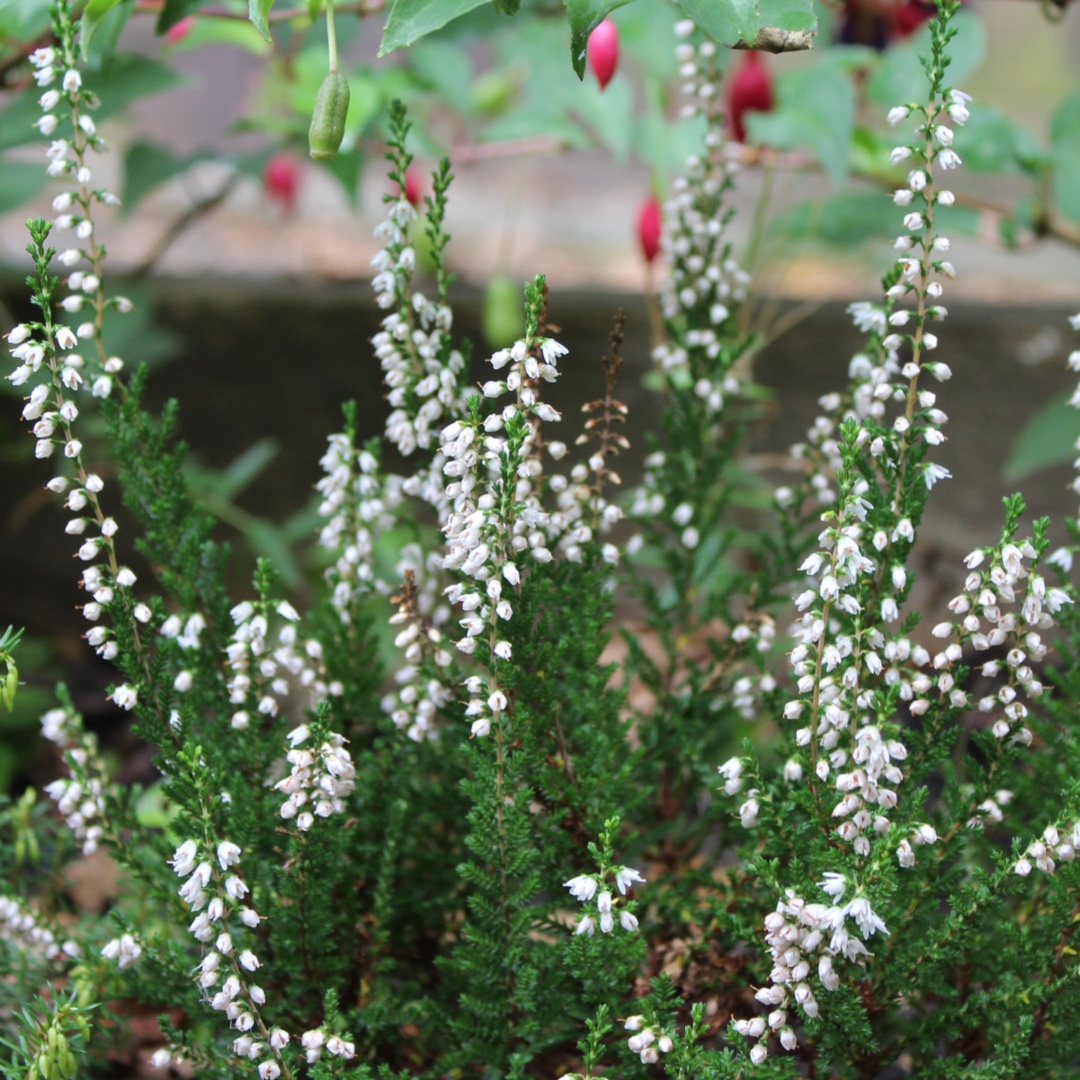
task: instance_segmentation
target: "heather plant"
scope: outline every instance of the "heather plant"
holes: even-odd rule
[[[930,626],[911,608],[914,557],[926,501],[952,480],[937,462],[951,374],[937,332],[953,268],[943,224],[956,197],[944,182],[962,162],[952,143],[972,103],[948,78],[956,4],[945,1],[931,27],[924,97],[892,108],[896,261],[877,300],[851,306],[866,341],[775,483],[747,471],[739,453],[762,408],[747,274],[728,235],[737,169],[727,142],[716,44],[687,19],[677,26],[686,105],[707,133],[665,205],[663,335],[652,356],[667,408],[662,431],[630,436],[619,388],[624,320],[619,316],[578,428],[544,399],[567,362],[543,276],[524,285],[524,336],[476,359],[455,334],[444,228],[451,168],[440,166],[421,213],[405,198],[411,161],[404,107],[389,111],[389,194],[372,281],[383,324],[372,342],[391,409],[383,438],[364,442],[350,404],[322,459],[318,510],[325,571],[319,601],[298,612],[268,560],[258,560],[246,595],[228,594],[225,550],[185,485],[174,404],[156,417],[141,406],[146,372],[110,352],[103,316],[131,308],[108,284],[100,211],[116,200],[95,177],[94,95],[81,76],[70,9],[54,7],[55,45],[32,55],[57,193],[53,219],[29,222],[30,286],[40,316],[6,333],[37,456],[57,463],[49,488],[63,503],[80,564],[88,645],[117,670],[111,696],[155,753],[160,798],[119,785],[65,690],[41,720],[61,775],[1,813],[0,998],[6,1076],[47,1080],[99,1073],[130,1050],[135,1009],[160,1015],[149,1063],[165,1075],[296,1077],[437,1075],[728,1078],[751,1076],[1066,1077],[1076,1069],[1075,855],[1080,833],[1075,713],[1080,685],[1080,635],[1070,574],[1080,535],[1050,555],[1046,520],[1025,524],[1021,497],[1006,498],[1001,534],[967,555],[963,587]],[[119,867],[124,886],[105,916],[73,905],[63,869],[100,849]],[[109,469],[92,460],[78,433],[91,408],[108,431]],[[17,692],[17,633],[0,640],[6,706]],[[618,459],[642,454],[645,480],[622,496]],[[435,264],[430,288],[416,276],[421,234]],[[641,616],[621,627],[613,613],[626,596]],[[384,467],[387,444],[409,465],[403,476]],[[153,569],[153,582],[129,568],[133,550]],[[392,662],[379,646],[391,626]]]

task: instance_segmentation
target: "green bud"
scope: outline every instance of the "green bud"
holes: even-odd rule
[[[12,710],[19,679],[17,667],[12,659],[8,658],[7,663],[7,673],[0,691],[0,697],[8,711]]]
[[[66,1042],[59,1059],[60,1063],[60,1068],[66,1080],[73,1080],[77,1073],[77,1059]]]
[[[482,327],[485,339],[492,348],[501,348],[510,344],[524,334],[525,324],[520,286],[506,274],[499,274],[491,279],[485,291],[482,318]]]
[[[319,89],[309,131],[309,153],[312,158],[318,160],[333,159],[337,154],[344,135],[350,95],[347,79],[340,72],[332,71],[324,79]]]

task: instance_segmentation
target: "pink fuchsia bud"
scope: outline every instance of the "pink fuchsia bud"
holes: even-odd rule
[[[419,170],[410,165],[406,170],[403,196],[415,208],[419,208],[423,198],[422,185]]]
[[[602,92],[614,74],[617,67],[619,54],[619,39],[617,27],[609,15],[603,19],[590,34],[587,45],[587,57],[589,65],[598,81]]]
[[[650,196],[641,207],[638,218],[638,237],[642,254],[647,263],[652,263],[659,252],[661,235],[661,208],[659,202],[655,196]]]
[[[167,43],[171,45],[176,45],[184,39],[193,27],[195,21],[194,16],[186,16],[178,21],[167,30],[164,36]]]
[[[295,156],[281,151],[271,156],[265,167],[263,177],[264,189],[272,200],[281,204],[286,211],[291,213],[295,209],[299,184],[299,167]]]
[[[728,93],[728,117],[733,137],[738,143],[746,142],[745,115],[748,111],[769,112],[774,106],[772,79],[758,51],[750,50],[731,78]]]

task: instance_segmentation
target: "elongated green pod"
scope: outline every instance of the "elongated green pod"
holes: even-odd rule
[[[309,131],[309,153],[312,158],[318,160],[333,159],[337,154],[344,135],[349,104],[350,94],[347,78],[338,71],[331,71],[324,79],[319,89]]]

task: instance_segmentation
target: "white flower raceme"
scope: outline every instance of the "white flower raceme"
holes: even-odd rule
[[[275,788],[289,796],[279,811],[283,819],[295,821],[296,826],[302,833],[311,829],[316,817],[325,818],[345,812],[347,799],[355,787],[355,768],[342,736],[333,733],[315,749],[308,749],[303,746],[311,733],[306,724],[291,731],[289,738],[291,748],[285,756],[292,767],[290,775],[275,784]]]
[[[622,929],[632,932],[638,930],[638,920],[621,899],[635,882],[644,882],[644,878],[634,869],[622,866],[613,868],[601,875],[579,875],[563,883],[578,902],[589,903],[596,898],[596,915],[586,914],[579,919],[574,934],[592,936],[598,926],[602,933],[610,933],[614,930],[616,914]],[[614,896],[610,889],[604,886],[608,873],[612,874],[620,897]]]

